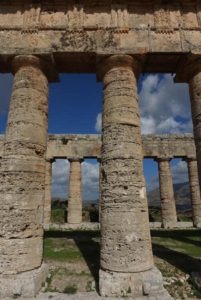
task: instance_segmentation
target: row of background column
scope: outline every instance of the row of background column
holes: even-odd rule
[[[174,196],[173,183],[170,165],[171,158],[165,157],[154,159],[158,163],[159,183],[160,197],[161,203],[162,225],[165,228],[172,228],[177,227],[177,215],[175,198]],[[68,217],[67,222],[70,224],[78,224],[82,222],[82,205],[81,168],[81,164],[83,160],[74,158],[75,159],[69,159],[70,164],[69,185],[68,210]],[[196,158],[185,158],[188,168],[189,181],[190,195],[192,207],[192,215],[193,223],[195,227],[199,227],[201,222],[201,206],[199,184],[198,176],[197,171],[197,163]],[[52,159],[46,160],[46,175],[45,194],[44,217],[44,224],[50,223],[51,215],[51,200],[52,170],[52,163],[55,161]]]

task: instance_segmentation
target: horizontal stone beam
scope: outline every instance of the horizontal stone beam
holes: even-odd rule
[[[49,135],[47,153],[47,159],[58,158],[70,158],[74,157],[81,158],[100,158],[101,139],[101,135],[91,134],[77,134],[73,135],[63,134],[56,134],[52,135]],[[196,157],[195,145],[193,135],[189,134],[177,135],[142,135],[143,145],[143,156],[148,158],[167,157],[179,157],[183,158],[190,157]],[[3,153],[3,135],[0,135],[0,158]]]
[[[49,158],[58,157],[62,157],[95,158],[100,158],[101,139],[101,135],[49,135],[49,140],[48,144],[47,157]],[[143,141],[143,153],[144,157],[154,158],[159,157],[196,157],[195,150],[194,140],[192,135],[188,134],[184,135],[143,135],[142,139]]]
[[[98,1],[85,1],[81,3],[74,1],[67,2],[63,0],[59,1],[38,1],[31,5],[24,0],[10,2],[2,0],[0,4],[0,39],[1,43],[0,54],[0,72],[11,72],[10,61],[13,56],[17,54],[52,55],[57,67],[57,72],[95,72],[97,56],[106,56],[112,54],[127,54],[144,56],[146,62],[143,72],[175,72],[181,55],[189,53],[201,56],[200,38],[201,34],[201,5],[193,0],[185,1],[179,1],[159,2],[152,0],[123,1],[123,3],[115,4],[105,0]]]

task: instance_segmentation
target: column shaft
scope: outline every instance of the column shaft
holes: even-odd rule
[[[199,177],[199,184],[201,189],[201,72],[197,72],[189,81],[189,86],[191,102],[192,120],[193,121],[194,135],[196,148],[197,158],[198,171]]]
[[[175,202],[173,186],[171,171],[170,166],[170,160],[165,158],[163,159],[157,159],[158,163],[159,175],[159,186],[161,202],[161,204],[162,224],[164,228],[172,228],[176,227],[177,223],[176,203]]]
[[[37,57],[31,56],[19,56],[14,58],[13,65],[15,75],[7,126],[4,145],[4,151],[1,166],[1,172],[0,197],[1,201],[0,212],[0,274],[4,275],[5,282],[1,282],[0,295],[14,295],[18,289],[17,294],[26,293],[32,296],[36,292],[35,281],[38,273],[37,268],[41,267],[43,250],[43,212],[45,180],[45,159],[47,136],[47,117],[48,95],[48,82],[46,77],[40,67],[41,61]],[[10,276],[18,274],[25,277]],[[32,271],[36,273],[29,275],[31,273],[25,271]],[[40,280],[36,284],[38,286]],[[25,282],[28,281],[29,285]]]
[[[70,162],[70,166],[69,187],[68,208],[68,215],[67,219],[68,223],[74,224],[78,224],[82,222],[82,201],[81,180],[81,164],[82,160],[78,159],[71,159]]]
[[[143,271],[151,269],[153,264],[148,217],[148,209],[142,165],[142,147],[139,116],[137,90],[137,80],[133,68],[137,71],[138,63],[129,56],[113,56],[102,63],[101,67],[106,69],[103,73],[104,98],[103,111],[102,147],[101,166],[101,259],[100,282],[100,291],[103,296],[125,295],[129,289],[131,294],[137,296],[142,295],[142,286],[140,286],[139,274],[143,274]]]
[[[201,227],[201,205],[200,190],[198,176],[197,162],[196,159],[195,159],[190,158],[186,159],[188,167],[189,183],[191,198],[192,210],[193,224],[197,227]]]
[[[50,159],[46,159],[46,167],[45,184],[45,191],[44,208],[44,224],[49,224],[51,221],[51,205],[52,195],[51,191],[52,181],[52,160]]]

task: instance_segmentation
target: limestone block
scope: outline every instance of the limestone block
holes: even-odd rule
[[[30,270],[40,267],[42,259],[43,243],[42,236],[38,237],[22,238],[18,238],[10,239],[0,238],[0,246],[1,244],[0,253],[0,274],[10,275],[12,274],[16,274]]]

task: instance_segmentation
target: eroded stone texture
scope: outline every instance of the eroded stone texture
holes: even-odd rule
[[[191,107],[193,126],[195,142],[196,149],[196,153],[198,168],[199,182],[200,188],[201,186],[201,62],[200,58],[195,58],[190,56],[185,60],[185,63],[183,59],[178,67],[177,73],[175,79],[176,82],[188,82],[189,84],[190,97],[191,103]]]
[[[103,79],[104,91],[103,118],[102,152],[101,161],[101,259],[100,282],[100,295],[109,296],[113,295],[112,290],[113,281],[118,285],[118,289],[115,294],[121,296],[121,289],[125,291],[123,282],[127,280],[127,287],[133,295],[137,295],[135,291],[138,287],[134,286],[130,280],[130,273],[142,272],[153,268],[153,261],[148,220],[148,211],[145,186],[142,168],[142,149],[139,120],[137,93],[137,77],[139,69],[139,63],[130,56],[112,56],[100,64],[100,73]],[[138,296],[142,295],[142,291],[139,290]],[[104,272],[109,275],[101,276]],[[108,285],[108,276],[111,278]],[[122,276],[125,278],[121,281]]]
[[[7,275],[14,275],[13,279],[18,277],[19,273],[33,270],[40,267],[42,263],[43,224],[43,213],[45,181],[45,160],[47,136],[47,111],[48,81],[41,68],[41,60],[34,56],[18,56],[13,59],[14,81],[9,114],[4,144],[3,155],[1,165],[0,196],[1,203],[0,210],[0,247],[1,251],[0,260],[0,268],[1,280],[5,279]],[[19,278],[18,283],[22,285]]]
[[[52,161],[54,161],[50,159],[46,159],[46,167],[45,184],[45,189],[44,206],[44,224],[49,224],[51,219],[51,201],[52,195],[51,191],[52,181]]]
[[[68,209],[68,215],[67,219],[68,223],[73,224],[78,224],[82,222],[82,201],[81,180],[81,164],[82,160],[74,158],[73,159],[69,159],[70,163],[70,167],[69,186]]]
[[[48,136],[47,157],[49,160],[53,157],[77,157],[81,158],[86,157],[100,158],[101,146],[101,135],[90,134],[77,134],[73,135],[67,134],[56,134],[52,135],[52,134]],[[192,134],[163,134],[161,135],[142,135],[142,140],[143,156],[148,158],[152,158],[159,157],[166,155],[168,157],[191,157],[196,156],[196,152],[195,147],[194,138]],[[0,139],[0,157],[1,155],[1,137]]]
[[[164,228],[173,228],[177,226],[177,220],[176,205],[174,195],[173,185],[171,172],[170,165],[170,158],[157,158],[156,161],[158,162],[159,178],[159,184],[161,203],[162,224]]]
[[[193,222],[194,226],[199,227],[201,227],[201,206],[200,189],[198,175],[197,161],[196,158],[187,158],[186,161],[188,166],[189,184],[191,197],[192,211]]]

